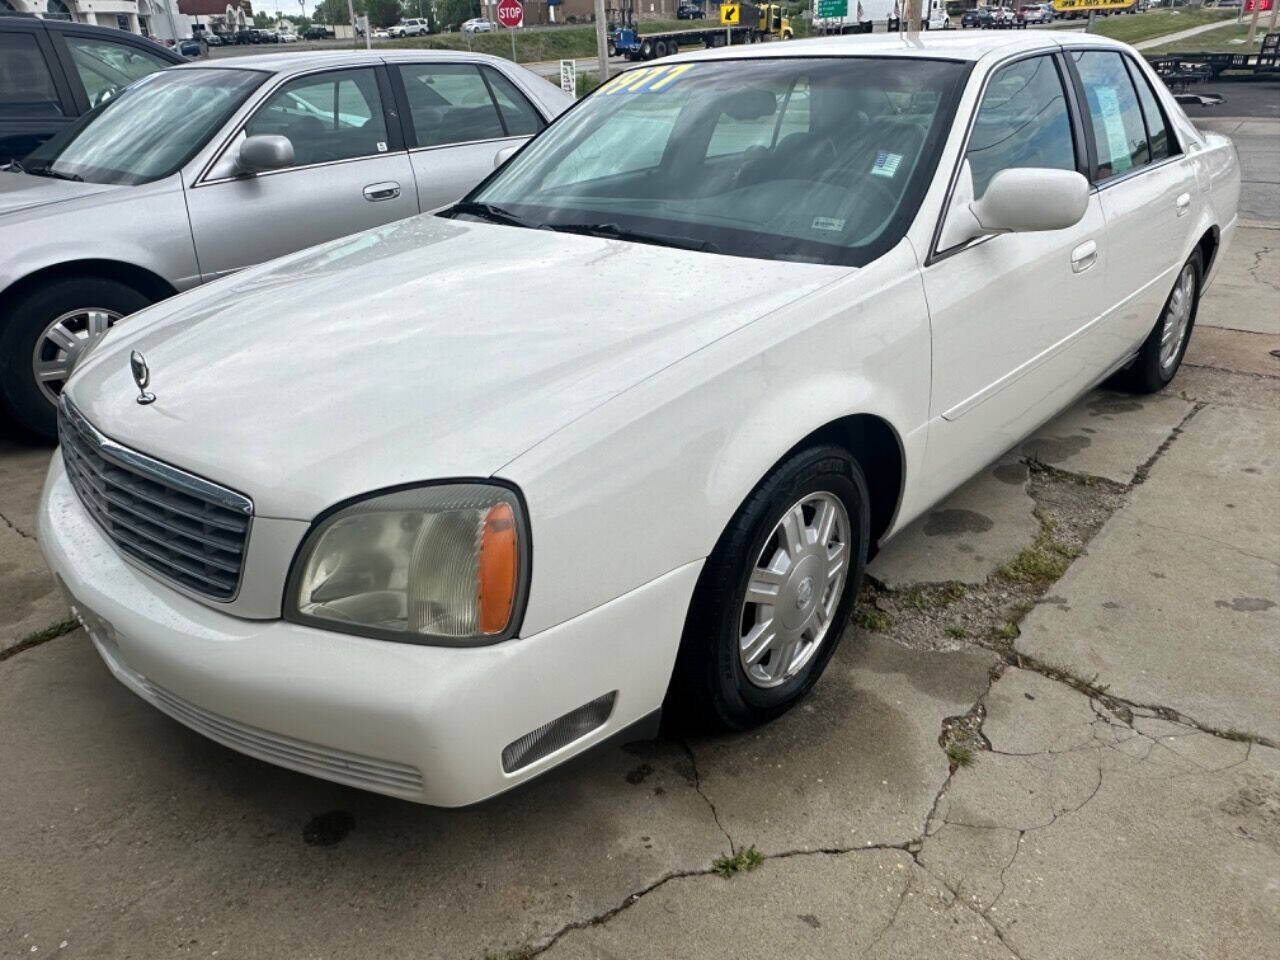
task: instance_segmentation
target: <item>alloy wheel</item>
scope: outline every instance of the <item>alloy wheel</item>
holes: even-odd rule
[[[851,541],[849,517],[841,500],[832,493],[821,491],[809,494],[789,508],[776,523],[753,566],[740,614],[739,662],[750,683],[761,688],[775,687],[796,676],[807,665],[833,628],[833,620],[847,577]]]
[[[1165,314],[1161,338],[1159,358],[1161,369],[1166,372],[1175,365],[1179,357],[1189,327],[1195,300],[1196,284],[1196,273],[1192,263],[1187,263],[1183,268],[1170,298]]]
[[[99,340],[124,315],[111,309],[96,307],[75,309],[62,314],[49,323],[36,342],[32,359],[33,375],[43,394],[50,403],[54,403],[80,357]]]

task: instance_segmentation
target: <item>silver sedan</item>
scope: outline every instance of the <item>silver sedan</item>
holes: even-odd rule
[[[0,246],[0,400],[18,422],[38,434],[53,435],[55,399],[82,349],[120,318],[158,300],[258,262],[445,205],[461,196],[493,169],[496,155],[535,134],[573,101],[555,86],[507,60],[445,50],[378,54],[351,52],[269,55],[175,67],[143,79],[26,157],[16,169],[0,171],[0,234],[16,241]]]

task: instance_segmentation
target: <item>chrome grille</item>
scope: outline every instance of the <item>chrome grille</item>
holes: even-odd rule
[[[64,396],[59,403],[58,427],[62,453],[69,478],[83,506],[123,554],[162,578],[189,591],[218,600],[232,600],[239,587],[252,512],[252,502],[244,496],[119,445],[95,430]]]

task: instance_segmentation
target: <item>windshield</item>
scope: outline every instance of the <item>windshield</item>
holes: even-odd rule
[[[942,60],[841,57],[698,62],[644,68],[620,74],[568,112],[448,214],[683,247],[740,256],[863,266],[900,241],[935,168],[938,153],[969,65]]]
[[[187,69],[152,74],[140,80],[66,130],[51,138],[21,162],[27,173],[91,182],[134,185],[171,175],[192,156],[266,77],[262,72],[235,69]]]

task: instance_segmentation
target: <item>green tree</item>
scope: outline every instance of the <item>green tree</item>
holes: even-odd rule
[[[370,22],[375,27],[389,27],[399,22],[403,15],[400,0],[367,0],[367,10]],[[409,0],[409,7],[410,15],[417,16],[413,0]]]
[[[479,17],[481,13],[481,5],[480,0],[438,0],[435,6],[441,27],[456,29],[466,20]]]
[[[253,16],[253,26],[258,29],[265,29],[274,25],[275,20],[272,16],[260,11],[256,11]]]
[[[332,25],[337,24],[350,24],[350,18],[348,10],[347,0],[322,0],[314,9],[312,18],[316,23]],[[354,0],[355,13],[359,15],[365,12],[365,0]]]

